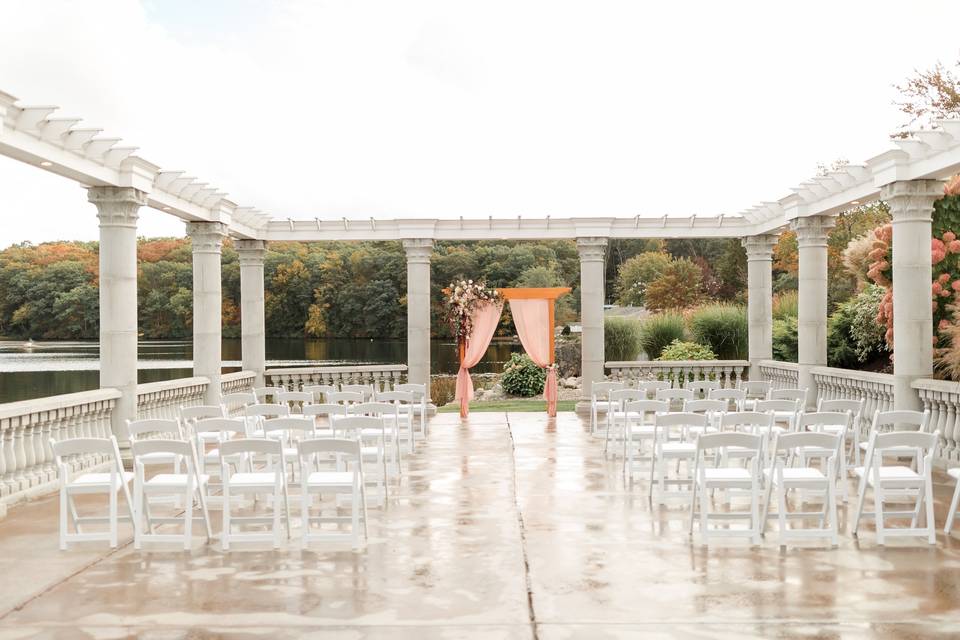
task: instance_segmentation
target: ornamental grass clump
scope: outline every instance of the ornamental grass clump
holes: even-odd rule
[[[748,328],[746,310],[742,306],[727,304],[716,304],[702,307],[694,311],[690,319],[691,332],[697,343],[709,346],[720,360],[742,360],[748,358]]]
[[[650,317],[643,321],[640,327],[640,346],[649,359],[657,359],[665,348],[675,340],[683,340],[686,334],[684,318],[681,314],[673,312],[665,312]]]
[[[530,357],[525,354],[513,353],[504,368],[500,382],[504,392],[510,395],[524,397],[531,397],[543,393],[546,379],[546,371],[534,363]]]
[[[657,359],[658,361],[717,360],[716,354],[708,346],[694,342],[674,340],[661,353]]]
[[[611,317],[605,319],[604,325],[605,355],[605,361],[632,361],[636,359],[641,350],[641,327],[639,321],[630,318],[620,317]]]

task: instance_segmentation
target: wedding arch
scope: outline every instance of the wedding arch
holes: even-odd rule
[[[547,371],[544,393],[548,416],[555,417],[557,412],[558,385],[555,361],[555,302],[560,296],[570,293],[571,289],[567,287],[535,288],[498,288],[492,296],[484,292],[483,285],[469,281],[466,286],[481,294],[461,311],[464,316],[463,326],[456,331],[460,365],[458,373],[455,398],[459,401],[461,418],[469,415],[469,403],[474,396],[473,384],[468,371],[478,363],[485,353],[500,321],[504,299],[508,301],[516,330],[524,350],[536,364]],[[452,291],[456,292],[461,290],[454,286]]]

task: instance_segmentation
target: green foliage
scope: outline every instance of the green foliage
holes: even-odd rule
[[[685,323],[682,315],[674,312],[664,312],[645,319],[641,324],[640,339],[640,346],[649,359],[655,359],[659,357],[664,349],[675,340],[683,340],[686,334]]]
[[[645,294],[645,306],[650,310],[683,309],[691,307],[701,300],[702,269],[686,258],[674,260],[665,272],[647,286]]]
[[[501,378],[501,386],[506,393],[513,396],[530,397],[543,393],[546,377],[546,371],[534,363],[530,357],[525,354],[513,353],[504,368]]]
[[[787,317],[797,318],[799,307],[799,296],[797,290],[787,290],[776,295],[773,300],[772,311],[773,319],[783,319]]]
[[[710,347],[694,342],[686,342],[678,340],[673,340],[661,353],[657,360],[666,361],[695,360],[716,360],[717,357]]]
[[[772,347],[774,360],[785,362],[798,362],[798,327],[796,317],[788,317],[782,319],[773,321],[772,332]]]
[[[430,399],[438,408],[453,401],[455,397],[456,387],[456,378],[451,376],[436,376],[430,378]]]
[[[830,316],[828,324],[828,366],[847,368],[857,368],[884,355],[886,351],[884,336],[886,326],[877,321],[878,310],[884,295],[884,289],[876,285],[871,285],[858,295],[846,302],[839,305],[834,313]]]
[[[605,352],[605,361],[631,361],[636,359],[641,350],[641,323],[635,319],[623,317],[606,317],[604,324]]]
[[[668,271],[673,261],[670,255],[664,252],[656,251],[648,251],[632,257],[622,263],[619,269],[617,281],[617,300],[619,304],[630,306],[644,306],[645,294],[648,285]]]
[[[743,306],[727,304],[717,304],[702,307],[694,311],[690,320],[691,331],[697,342],[709,346],[719,359],[729,360],[744,359],[748,358],[748,326],[746,310]]]

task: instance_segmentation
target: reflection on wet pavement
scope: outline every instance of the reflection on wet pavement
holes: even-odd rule
[[[369,548],[355,553],[346,545],[315,545],[303,551],[296,540],[277,552],[246,546],[223,554],[217,542],[186,553],[172,549],[137,552],[128,545],[111,554],[99,545],[84,545],[61,554],[56,545],[56,500],[51,497],[17,508],[0,525],[0,636],[21,638],[230,637],[311,638],[485,638],[956,637],[960,632],[960,542],[940,535],[936,548],[911,540],[894,540],[885,548],[875,546],[869,526],[859,543],[845,532],[839,549],[777,547],[775,534],[759,548],[731,540],[709,549],[690,543],[686,533],[687,511],[681,503],[651,511],[643,484],[628,493],[617,463],[603,460],[601,443],[590,438],[580,418],[562,413],[555,421],[536,413],[474,413],[462,426],[456,414],[441,414],[433,420],[430,440],[410,458],[402,483],[385,509],[372,509]],[[950,488],[944,483],[936,486],[938,522],[942,522]]]

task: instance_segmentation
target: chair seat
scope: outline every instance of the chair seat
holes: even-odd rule
[[[311,487],[351,487],[353,483],[353,472],[323,471],[311,472],[307,479],[307,484]]]
[[[703,470],[705,479],[709,482],[712,481],[728,481],[732,480],[741,481],[751,481],[751,474],[747,469],[739,468],[709,468]]]
[[[900,446],[886,447],[882,451],[882,455],[887,456],[915,456],[917,449],[914,447]],[[860,445],[861,450],[866,451],[869,446],[869,442],[861,442]]]
[[[912,469],[904,466],[881,466],[879,470],[880,479],[893,481],[900,480],[920,480],[923,478]],[[861,466],[853,468],[855,475],[859,477],[863,477],[865,472],[865,468]],[[873,482],[873,474],[870,474],[869,481]]]
[[[273,486],[276,482],[276,473],[272,471],[267,472],[238,472],[230,476],[228,484],[232,487],[255,486]]]
[[[185,488],[187,483],[188,474],[157,474],[144,482],[144,487],[149,489],[166,488]],[[205,474],[200,474],[196,477],[200,485],[205,485],[209,480],[209,475]]]
[[[180,456],[172,453],[156,451],[156,452],[147,453],[137,456],[137,460],[146,465],[155,464],[173,464]]]
[[[633,437],[650,437],[654,435],[655,430],[654,426],[650,425],[633,425],[630,430]]]
[[[112,473],[106,472],[104,473],[85,473],[73,479],[68,486],[72,488],[91,488],[100,487],[104,489],[110,489]],[[124,482],[128,484],[134,479],[134,473],[125,471],[121,474],[114,475],[113,489],[119,489]]]
[[[783,477],[785,481],[798,481],[825,480],[825,477],[819,469],[813,468],[802,467],[800,468],[783,468]],[[776,480],[778,476],[773,468],[765,468],[763,472],[765,476],[770,477]]]
[[[960,480],[960,467],[956,467],[947,470],[947,474],[953,478],[959,480]]]
[[[686,454],[695,455],[696,451],[696,444],[684,442],[666,442],[659,445],[660,451],[665,455],[671,455]]]

